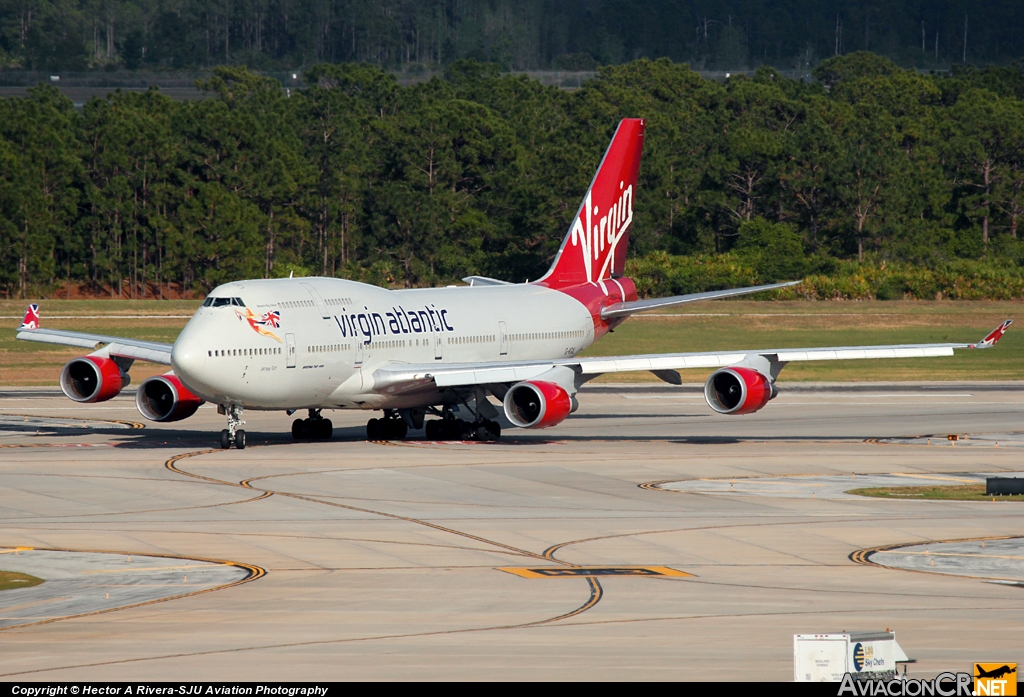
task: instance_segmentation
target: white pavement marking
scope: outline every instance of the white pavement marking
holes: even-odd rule
[[[1024,581],[1024,538],[1017,537],[1008,539],[959,541],[927,543],[871,553],[868,558],[872,562],[887,567],[915,571],[1017,581]]]
[[[983,484],[987,476],[1024,476],[1024,472],[966,473],[955,478],[927,475],[920,475],[896,473],[888,474],[861,474],[853,475],[769,477],[684,480],[658,484],[659,488],[682,493],[745,497],[793,498],[813,498],[831,500],[865,500],[862,496],[845,493],[852,489],[907,486],[913,485],[908,478],[948,481],[950,485],[968,483]]]
[[[19,550],[15,553],[4,555],[3,570],[24,573],[44,579],[44,583],[28,588],[8,590],[0,593],[0,628],[22,625],[56,617],[75,616],[214,588],[242,580],[250,574],[244,567],[195,560],[103,553],[38,550]],[[38,612],[45,604],[45,615]],[[111,569],[112,564],[123,567]]]

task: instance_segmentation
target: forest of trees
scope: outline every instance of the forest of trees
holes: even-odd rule
[[[642,116],[649,121],[630,254],[645,291],[682,291],[806,275],[844,276],[868,295],[1021,296],[1024,256],[1024,65],[962,69],[943,76],[922,75],[865,52],[822,61],[811,84],[782,78],[772,67],[721,82],[703,80],[685,64],[645,59],[606,68],[575,92],[546,87],[524,76],[502,75],[497,65],[465,60],[450,64],[444,77],[403,88],[381,68],[365,64],[319,65],[305,73],[306,89],[286,93],[278,82],[229,65],[199,84],[213,98],[177,103],[154,90],[91,100],[79,111],[51,85],[39,85],[25,98],[0,99],[0,293],[23,297],[77,284],[96,292],[125,297],[174,297],[238,278],[322,274],[395,285],[441,284],[473,273],[520,281],[545,271],[620,118]],[[879,269],[914,269],[905,279],[870,281]],[[823,296],[857,297],[859,290],[821,290]]]
[[[828,57],[869,50],[907,67],[929,68],[957,64],[1004,63],[1024,56],[1024,7],[1019,0],[992,0],[979,4],[965,0],[585,0],[0,0],[0,66],[33,70],[140,69],[183,69],[235,63],[264,71],[300,70],[321,62],[366,62],[393,69],[433,69],[463,58],[494,62],[508,70],[562,69],[581,70],[640,59],[666,57],[704,69],[737,70],[766,64],[781,69],[805,69]]]

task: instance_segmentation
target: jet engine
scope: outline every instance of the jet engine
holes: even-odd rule
[[[116,396],[130,381],[129,375],[120,368],[113,359],[96,356],[85,356],[70,360],[61,370],[60,379],[61,389],[67,397],[77,402],[90,403],[106,401]]]
[[[767,402],[777,396],[778,390],[768,377],[756,370],[742,367],[722,368],[712,374],[706,383],[704,392],[707,403],[716,412],[729,415],[740,415],[756,412],[765,406]]]
[[[514,425],[524,428],[545,428],[554,426],[562,422],[574,409],[574,400],[564,388],[555,383],[543,381],[525,381],[512,386],[506,393],[504,400],[504,409],[507,417]]]
[[[182,420],[194,414],[204,401],[189,391],[172,372],[149,378],[141,383],[136,393],[136,402],[139,412],[147,419],[159,422],[168,422]]]

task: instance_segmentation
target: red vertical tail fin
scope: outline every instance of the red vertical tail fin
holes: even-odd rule
[[[547,274],[538,281],[554,289],[597,281],[622,275],[633,217],[633,207],[644,137],[645,119],[622,119],[556,257]]]

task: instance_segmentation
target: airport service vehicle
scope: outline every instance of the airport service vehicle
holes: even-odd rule
[[[917,661],[908,658],[896,640],[895,632],[888,630],[882,632],[850,632],[794,635],[794,682],[841,682],[846,673],[855,675],[858,680],[893,680],[898,674],[898,664],[905,664]]]
[[[229,422],[221,434],[221,447],[245,448],[243,409],[307,411],[308,417],[292,422],[295,439],[327,439],[333,431],[323,409],[383,410],[383,416],[367,422],[369,439],[402,439],[412,429],[425,428],[427,439],[498,439],[502,413],[506,425],[529,429],[555,427],[577,409],[577,392],[586,381],[605,373],[644,370],[671,384],[681,384],[678,368],[713,368],[704,391],[709,408],[723,415],[746,415],[762,409],[777,393],[776,380],[782,367],[792,361],[948,356],[957,348],[989,348],[1000,339],[1010,320],[976,343],[748,350],[581,358],[581,352],[634,313],[780,288],[794,283],[781,283],[655,299],[638,299],[634,283],[623,275],[646,123],[641,119],[622,120],[548,272],[537,281],[515,284],[483,277],[467,277],[465,287],[391,290],[336,278],[245,279],[214,288],[172,345],[39,327],[39,306],[30,306],[17,335],[19,339],[84,347],[92,352],[65,364],[60,375],[61,389],[77,402],[100,402],[116,396],[129,382],[128,370],[136,359],[167,365],[173,370],[140,383],[135,402],[144,417],[161,423],[189,418],[204,401],[214,403]]]

